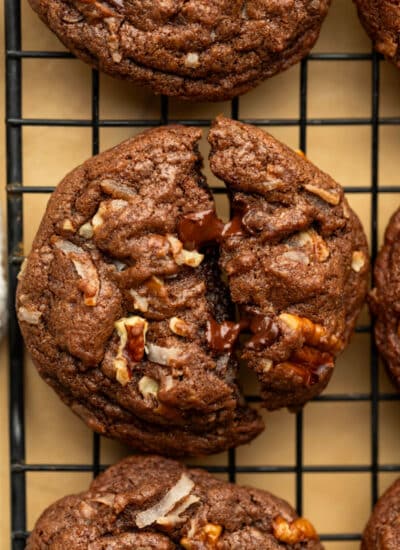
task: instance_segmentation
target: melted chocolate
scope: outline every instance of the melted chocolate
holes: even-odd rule
[[[259,314],[252,314],[249,318],[242,321],[242,327],[246,322],[246,328],[249,328],[253,335],[245,345],[246,348],[254,350],[261,350],[270,345],[279,337],[279,326],[270,317]]]
[[[211,349],[218,352],[225,352],[230,351],[236,342],[242,328],[241,323],[236,323],[228,321],[225,321],[220,324],[211,317],[210,317],[207,323],[207,340]]]
[[[319,351],[313,348],[304,345],[304,347],[295,351],[294,352],[287,363],[283,363],[282,365],[290,369],[303,379],[303,384],[310,386],[314,385],[320,382],[323,377],[334,367],[334,360],[332,355],[328,353]]]
[[[179,239],[184,243],[187,248],[195,249],[205,244],[213,242],[219,242],[225,227],[223,223],[217,216],[215,211],[211,209],[201,212],[189,214],[182,217],[178,225],[178,231]]]

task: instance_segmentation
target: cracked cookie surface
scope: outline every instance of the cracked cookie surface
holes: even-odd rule
[[[17,313],[25,342],[42,377],[58,393],[62,400],[96,432],[125,442],[137,449],[172,455],[197,455],[217,452],[249,441],[262,430],[263,424],[256,412],[247,407],[236,383],[237,364],[233,354],[235,323],[230,322],[231,307],[226,289],[220,280],[217,247],[205,243],[198,249],[184,246],[178,235],[179,219],[205,211],[214,214],[214,203],[200,170],[202,160],[196,145],[202,132],[195,128],[165,127],[146,132],[88,161],[69,174],[59,185],[51,198],[28,259],[22,267],[17,294]],[[214,345],[216,333],[222,335],[222,346]]]
[[[108,74],[148,86],[158,93],[194,100],[225,100],[246,92],[263,80],[289,67],[307,55],[317,39],[324,18],[328,10],[330,0],[199,0],[29,0],[32,7],[65,45],[78,57]]]
[[[394,384],[400,391],[400,294],[399,290],[400,278],[400,209],[392,217],[386,229],[384,243],[379,253],[374,267],[375,287],[369,294],[369,302],[371,311],[375,318],[374,331],[375,339],[379,352],[383,359],[388,372]]]
[[[400,68],[400,4],[392,0],[354,0],[357,7],[360,19],[363,25],[374,44],[375,49]]]
[[[216,479],[204,471],[197,469],[190,470],[174,461],[154,456],[142,457],[135,456],[125,459],[109,469],[94,480],[87,492],[63,498],[48,508],[39,519],[27,543],[27,550],[53,550],[64,548],[99,550],[142,548],[148,550],[255,550],[324,550],[312,523],[304,518],[299,518],[289,504],[265,491],[233,485]]]
[[[375,507],[363,534],[361,550],[396,550],[399,548],[400,534],[400,478],[382,495]]]
[[[242,357],[259,378],[264,406],[271,410],[286,406],[296,410],[325,388],[332,374],[335,358],[348,342],[366,294],[369,266],[367,242],[360,222],[349,206],[340,185],[306,159],[258,128],[220,117],[214,123],[209,135],[211,147],[210,164],[212,172],[227,184],[233,212],[232,222],[222,233],[220,265],[227,274],[232,299],[239,307],[243,325],[247,325],[251,335],[242,352]]]

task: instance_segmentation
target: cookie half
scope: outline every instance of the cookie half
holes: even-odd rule
[[[400,514],[400,480],[397,480],[383,495],[379,500],[375,507],[363,534],[361,550],[396,550],[399,548],[400,534],[400,524],[399,520]]]
[[[331,0],[275,0],[271,1],[247,0],[224,0],[220,1],[198,0],[29,0],[32,7],[69,50],[82,60],[112,76],[126,79],[151,88],[157,93],[194,100],[225,100],[246,92],[263,80],[289,67],[307,55],[317,39]]]
[[[378,255],[374,268],[375,288],[370,292],[369,299],[371,311],[375,318],[375,323],[374,327],[375,339],[379,352],[383,359],[388,372],[394,384],[400,391],[400,290],[400,208],[392,217],[386,229],[384,243]]]
[[[253,550],[257,547],[261,550],[323,550],[317,534],[310,521],[298,517],[290,505],[269,493],[256,489],[241,487],[218,480],[202,470],[189,470],[179,463],[155,456],[142,457],[137,456],[125,459],[109,469],[93,481],[87,492],[63,498],[48,508],[39,519],[27,543],[27,550],[66,548],[100,550],[142,548],[158,550],[171,550],[180,548],[188,550]]]
[[[375,49],[400,68],[400,4],[391,0],[354,0],[357,7],[360,19],[363,25],[374,44]]]
[[[121,440],[142,451],[157,451],[169,455],[194,455],[212,453],[249,441],[262,430],[263,424],[255,411],[247,407],[236,383],[237,363],[232,353],[239,326],[229,321],[231,310],[227,291],[220,279],[217,248],[207,245],[212,235],[202,238],[202,249],[185,248],[178,237],[178,224],[183,215],[189,219],[199,213],[215,217],[213,200],[200,171],[201,158],[196,145],[202,133],[196,128],[165,127],[146,132],[88,161],[68,175],[59,185],[50,200],[30,254],[21,271],[17,294],[17,314],[25,342],[41,375],[55,390],[66,404],[96,432]]]
[[[227,274],[232,299],[239,306],[243,325],[247,325],[251,335],[241,356],[258,375],[265,407],[272,410],[285,406],[296,409],[325,389],[333,371],[335,358],[347,344],[366,295],[369,266],[367,242],[359,220],[349,206],[340,185],[301,155],[293,151],[260,129],[219,116],[208,135],[211,146],[210,165],[214,174],[224,181],[230,193],[233,219],[222,235],[221,266]]]

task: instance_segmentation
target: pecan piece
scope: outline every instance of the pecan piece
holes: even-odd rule
[[[191,326],[183,319],[176,317],[172,317],[169,322],[169,327],[170,329],[173,333],[183,337],[189,337],[192,335],[193,331]]]
[[[326,328],[319,324],[313,322],[307,318],[287,313],[281,313],[279,318],[287,328],[295,332],[304,339],[305,343],[317,347],[323,347],[332,351],[338,351],[340,348],[340,343],[335,335],[329,333]]]
[[[275,538],[281,542],[288,544],[296,544],[308,540],[315,540],[319,538],[312,524],[306,518],[298,518],[290,523],[281,516],[278,516],[273,523],[273,534]]]
[[[187,550],[194,550],[198,547],[197,542],[203,543],[205,549],[210,550],[216,548],[217,543],[222,533],[222,526],[217,524],[207,523],[192,537],[185,537],[180,540],[180,545]]]
[[[129,363],[139,363],[144,357],[146,333],[148,329],[148,324],[146,320],[138,316],[133,316],[126,318],[122,318],[115,323],[115,327],[119,336],[120,340],[117,356],[114,361],[114,366],[116,373],[116,379],[121,385],[125,385],[131,380],[131,373],[129,367]]]
[[[366,263],[366,259],[364,253],[361,251],[354,251],[352,255],[352,262],[351,264],[352,270],[358,273],[362,270]]]
[[[175,237],[171,235],[167,235],[167,239],[170,245],[173,257],[177,265],[187,265],[194,268],[199,266],[202,262],[204,258],[204,255],[199,253],[196,251],[188,251],[183,248],[183,244],[180,240]]]

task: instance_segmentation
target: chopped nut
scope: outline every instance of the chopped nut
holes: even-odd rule
[[[267,373],[268,372],[269,372],[273,365],[273,361],[267,358],[262,358],[264,359],[260,359],[260,364],[262,368],[263,372]]]
[[[376,50],[383,54],[386,58],[393,58],[397,55],[398,49],[398,40],[396,37],[396,33],[392,36],[385,32],[383,40],[378,39],[376,43]]]
[[[189,68],[197,68],[200,64],[199,58],[199,54],[197,53],[189,53],[186,55],[185,62],[185,66]]]
[[[173,363],[179,359],[183,355],[180,349],[175,347],[167,348],[162,347],[151,343],[146,344],[146,351],[148,359],[153,362],[163,365],[168,366],[173,366]]]
[[[115,63],[120,63],[122,59],[122,55],[118,52],[113,52],[112,54],[112,58]]]
[[[133,188],[127,185],[112,179],[104,179],[100,184],[101,189],[106,193],[117,199],[122,199],[128,201],[133,197],[137,195],[137,191]]]
[[[142,397],[146,398],[150,395],[154,396],[156,397],[158,393],[159,389],[159,385],[157,381],[147,376],[143,376],[140,380],[138,386],[140,393],[144,396]]]
[[[275,538],[280,541],[287,544],[296,544],[308,540],[314,540],[319,538],[312,524],[306,518],[299,518],[290,523],[281,516],[278,516],[273,523],[273,533]]]
[[[131,373],[128,367],[127,362],[125,358],[116,358],[113,363],[116,374],[116,380],[123,386],[127,385],[130,381],[132,377]]]
[[[93,306],[97,305],[97,301],[100,290],[100,283],[97,270],[93,262],[89,253],[71,242],[58,237],[54,237],[51,242],[66,255],[71,260],[78,275],[82,280],[78,288],[83,292],[85,305],[89,306]]]
[[[96,509],[91,506],[85,501],[82,500],[79,506],[79,510],[81,514],[85,519],[89,519],[93,518],[96,514]]]
[[[149,291],[155,295],[161,298],[163,298],[167,297],[167,290],[163,281],[159,278],[155,276],[152,276],[145,284]]]
[[[62,228],[63,230],[68,231],[74,232],[75,230],[75,229],[71,221],[72,220],[66,219],[63,221]]]
[[[295,246],[297,246],[302,247],[312,243],[313,242],[311,229],[306,231],[302,231],[295,234],[288,239],[288,244]]]
[[[330,254],[329,248],[324,240],[313,228],[308,229],[308,230],[297,233],[291,237],[287,241],[289,245],[303,247],[303,246],[312,245],[314,254],[319,262],[324,262],[329,258]]]
[[[79,232],[78,232],[80,236],[86,239],[90,239],[92,238],[94,233],[92,224],[89,222],[87,222],[80,227]]]
[[[84,303],[88,306],[96,306],[100,287],[97,271],[92,261],[82,256],[82,259],[72,259],[72,262],[78,274],[82,279],[82,282],[79,289],[82,290],[84,295]]]
[[[120,342],[117,355],[114,361],[114,367],[116,371],[116,379],[120,384],[125,386],[131,380],[131,374],[128,365],[128,361],[135,363],[141,361],[144,355],[146,334],[148,329],[148,324],[146,320],[138,316],[131,316],[133,317],[123,318],[115,322],[115,327],[120,338]]]
[[[339,204],[341,198],[339,193],[335,190],[327,190],[316,186],[312,184],[305,184],[304,187],[307,191],[317,196],[326,202],[330,204],[335,206]]]
[[[278,179],[272,179],[274,180],[269,180],[261,182],[260,183],[259,185],[266,191],[271,191],[280,187],[281,187],[284,182],[282,180]]]
[[[365,264],[365,256],[363,252],[361,251],[354,251],[352,255],[352,261],[351,266],[352,270],[358,273],[361,271]]]
[[[303,252],[294,250],[295,251],[289,251],[282,254],[281,257],[282,258],[287,261],[292,262],[293,262],[305,265],[309,265],[310,261],[309,257]]]
[[[165,378],[164,391],[169,391],[174,385],[174,380],[172,376],[170,375],[166,375]]]
[[[142,312],[147,312],[149,304],[147,298],[142,296],[136,291],[130,288],[129,292],[134,300],[134,308]]]
[[[183,245],[181,241],[172,235],[168,235],[167,239],[170,245],[175,262],[179,265],[187,265],[194,268],[199,266],[202,262],[204,258],[204,255],[199,253],[196,251],[190,251],[183,249]]]
[[[346,202],[344,200],[343,204],[342,209],[343,207],[343,216],[347,219],[351,218],[350,217],[350,209]]]
[[[27,266],[28,261],[25,257],[21,265],[20,270],[17,276],[17,279],[20,280],[21,280],[23,276]]]
[[[185,537],[180,540],[180,545],[187,550],[194,550],[199,547],[197,543],[202,543],[206,548],[210,550],[215,548],[222,533],[222,526],[215,524],[209,523],[205,525],[191,537]]]
[[[29,309],[23,306],[21,306],[18,310],[18,319],[32,325],[38,325],[40,321],[42,314],[43,313],[38,310],[34,309]]]
[[[326,328],[319,324],[315,323],[304,317],[300,317],[296,315],[285,313],[279,314],[279,319],[291,330],[298,333],[304,338],[305,343],[315,346],[323,344],[329,349],[337,349],[339,342],[335,335],[330,335],[326,329]]]
[[[121,210],[124,210],[128,205],[128,201],[120,199],[112,199],[114,200],[105,201],[101,202],[97,212],[91,221],[92,226],[95,232],[100,227],[104,224],[105,218],[117,213]]]
[[[177,317],[172,317],[169,322],[169,326],[171,330],[173,333],[183,337],[187,337],[190,336],[191,332],[191,328],[189,324],[184,320]]]

